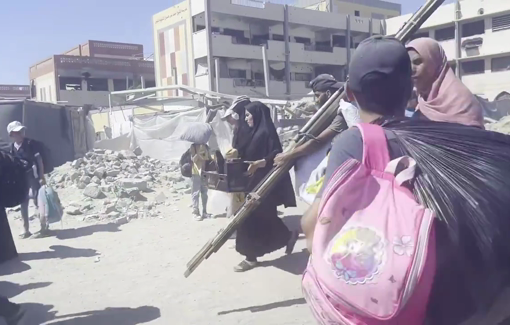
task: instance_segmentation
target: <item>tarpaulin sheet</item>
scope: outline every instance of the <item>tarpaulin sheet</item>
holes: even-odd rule
[[[171,114],[157,114],[150,116],[138,116],[134,118],[130,132],[122,135],[113,139],[109,139],[96,142],[95,147],[97,148],[115,150],[124,150],[128,149],[132,150],[137,147],[141,149],[143,154],[155,158],[164,162],[178,162],[182,154],[190,147],[190,143],[179,139],[182,134],[194,123],[199,122],[205,122],[206,118],[206,108]],[[232,139],[232,131],[230,126],[217,115],[210,123],[214,132],[208,143],[212,151],[218,149],[224,154],[230,148]]]

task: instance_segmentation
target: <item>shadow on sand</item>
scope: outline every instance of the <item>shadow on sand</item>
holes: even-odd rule
[[[22,261],[21,260],[19,256],[9,261],[0,264],[0,276],[4,276],[9,275],[20,273],[30,270],[31,268],[30,266]]]
[[[107,308],[103,310],[91,311],[79,313],[63,315],[57,315],[57,311],[53,311],[53,306],[49,305],[33,304],[22,304],[27,311],[27,316],[23,324],[30,325],[81,325],[112,325],[116,324],[129,325],[134,325],[143,324],[159,318],[161,314],[158,308],[151,306],[143,306],[136,308],[129,308],[125,307],[117,308]]]
[[[51,282],[43,282],[33,283],[22,285],[21,285],[14,283],[2,281],[0,281],[0,293],[4,296],[10,299],[24,292],[24,291],[33,290],[46,287],[52,284]]]
[[[28,261],[48,259],[66,259],[70,258],[93,257],[99,254],[95,249],[86,249],[76,248],[60,245],[54,245],[49,247],[50,251],[35,252],[27,253],[20,253],[19,258],[24,261]]]
[[[118,224],[112,223],[102,224],[92,225],[84,227],[59,230],[53,230],[52,232],[58,240],[63,240],[90,236],[95,233],[100,232],[117,232],[121,231]]]
[[[301,221],[302,215],[290,215],[282,218],[283,221],[289,229],[290,230],[292,231],[297,230],[301,234],[303,233],[301,227]]]
[[[303,274],[303,273],[306,268],[309,258],[309,254],[307,250],[303,249],[302,251],[289,255],[284,255],[277,259],[270,261],[264,261],[260,263],[260,267],[275,267],[284,271],[295,275],[299,275]]]
[[[233,313],[245,312],[248,311],[254,313],[258,312],[262,312],[278,308],[294,306],[295,305],[302,305],[307,303],[303,297],[294,299],[278,302],[263,305],[247,307],[225,311],[218,312],[218,315],[225,315]]]

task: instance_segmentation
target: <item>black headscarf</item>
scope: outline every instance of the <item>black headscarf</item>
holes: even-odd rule
[[[238,123],[235,129],[232,143],[232,147],[238,151],[239,157],[244,159],[244,153],[246,148],[249,144],[251,139],[252,131],[248,125],[245,120],[245,109],[248,104],[250,104],[250,100],[246,100],[239,103],[233,108],[233,111],[238,114],[239,120],[238,118]]]
[[[251,140],[246,148],[243,159],[247,161],[254,161],[264,159],[267,161],[266,166],[257,170],[253,176],[249,188],[251,192],[266,176],[270,172],[273,167],[273,163],[275,156],[283,151],[276,129],[271,118],[270,110],[267,106],[260,102],[252,102],[246,106],[246,110],[253,116],[253,123]],[[290,177],[288,172],[279,182],[268,197],[275,199],[277,205],[296,206],[296,201]]]

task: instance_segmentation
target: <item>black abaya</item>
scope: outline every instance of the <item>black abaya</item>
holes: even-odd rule
[[[281,205],[290,206],[296,206],[296,201],[288,172],[279,183],[261,203],[240,225],[237,230],[236,243],[236,250],[250,261],[284,247],[288,244],[291,238],[291,233],[277,214],[277,206]],[[258,169],[252,177],[250,184],[250,192],[265,177],[272,167],[274,158],[282,149],[276,130],[270,116],[269,108],[260,102],[254,102],[246,106],[246,110],[252,115],[254,123],[252,130],[251,139],[244,151],[243,159],[247,161],[266,160],[266,167]]]

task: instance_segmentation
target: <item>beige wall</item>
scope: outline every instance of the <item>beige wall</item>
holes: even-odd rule
[[[155,47],[154,54],[156,81],[156,86],[163,86],[171,84],[168,80],[171,77],[167,77],[170,68],[166,66],[170,60],[169,56],[172,51],[180,57],[174,60],[186,60],[187,70],[177,72],[181,75],[187,73],[187,84],[194,87],[194,69],[193,48],[191,11],[188,0],[186,0],[153,16],[153,34]],[[185,24],[179,28],[180,36],[179,51],[175,51],[176,45],[173,41],[173,36],[168,34],[165,36],[160,35],[173,26],[177,26],[180,24]],[[165,37],[165,45],[165,49],[161,49],[161,37]]]
[[[103,131],[105,126],[109,126],[109,124],[108,111],[104,111],[102,112],[95,112],[91,113],[91,118],[96,132],[100,132]]]
[[[46,74],[39,77],[35,78],[36,94],[36,98],[38,101],[51,102],[55,103],[57,100],[57,93],[58,85],[55,84],[55,72],[50,73]],[[41,89],[42,91],[43,94],[41,94]]]

